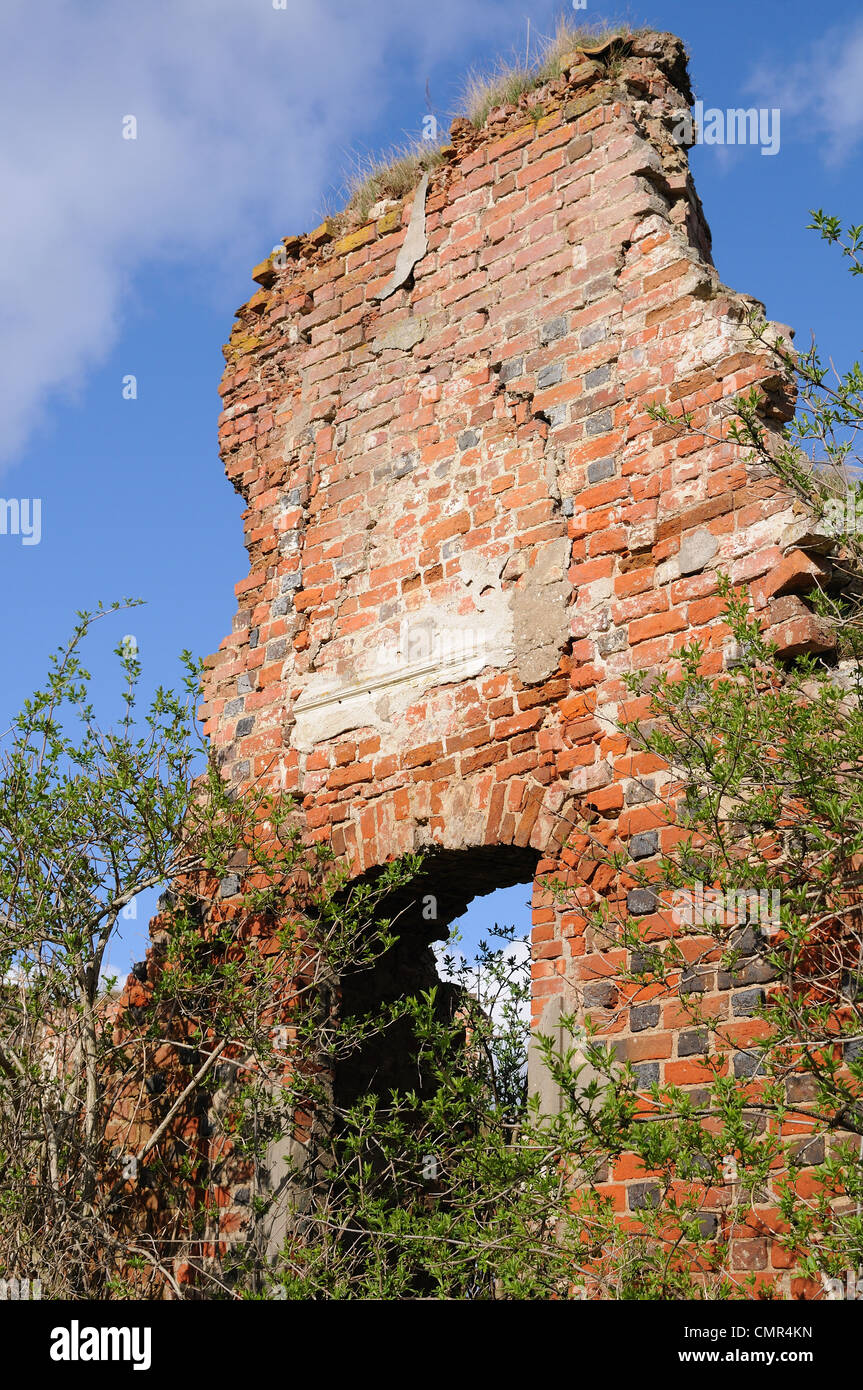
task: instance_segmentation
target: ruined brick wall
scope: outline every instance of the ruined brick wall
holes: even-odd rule
[[[647,413],[653,402],[693,411],[695,427],[717,436],[723,403],[771,374],[766,354],[753,351],[744,318],[754,301],[723,287],[710,259],[710,236],[673,123],[690,99],[682,46],[669,35],[653,35],[591,57],[574,53],[561,79],[490,116],[481,132],[459,120],[423,198],[376,207],[369,222],[348,230],[328,222],[256,270],[261,288],[240,311],[226,351],[220,438],[227,474],[243,495],[250,573],[239,585],[234,630],[206,665],[206,729],[234,781],[260,779],[299,798],[309,836],[328,839],[359,875],[410,849],[432,848],[440,933],[474,894],[550,872],[568,874],[577,902],[564,912],[537,885],[533,913],[535,1019],[562,1001],[594,1012],[647,1081],[697,1085],[707,1077],[675,1004],[629,1013],[612,977],[624,954],[599,950],[576,907],[599,892],[622,891],[578,837],[562,850],[570,825],[587,812],[595,843],[649,859],[669,832],[655,805],[664,777],[654,760],[632,752],[617,727],[627,671],[670,666],[676,649],[697,635],[717,673],[729,655],[716,570],[758,585],[757,599],[785,650],[821,649],[830,642],[800,597],[781,595],[782,538],[793,507],[774,479],[750,471],[738,447],[657,426]],[[695,985],[744,1050],[752,1025],[735,984],[712,971]],[[412,213],[427,247],[400,287],[387,294]],[[638,1176],[621,1169],[607,1186],[621,1211],[636,1210]],[[769,1242],[740,1242],[740,1267],[771,1273]],[[768,382],[776,420],[788,408]],[[745,1072],[744,1051],[725,1060]]]

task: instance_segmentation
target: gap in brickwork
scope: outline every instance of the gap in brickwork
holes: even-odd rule
[[[389,895],[381,904],[380,915],[395,921],[399,941],[374,967],[341,980],[342,1008],[346,1014],[361,1016],[410,992],[437,987],[442,1016],[450,1014],[458,1005],[459,990],[439,973],[438,962],[453,925],[470,921],[471,937],[482,930],[488,936],[489,913],[502,924],[511,921],[516,900],[528,904],[539,854],[532,849],[503,845],[457,850],[441,850],[429,853],[418,876],[407,887]],[[334,1078],[336,1105],[345,1107],[368,1090],[384,1096],[391,1087],[416,1085],[418,1080],[408,1028],[398,1025],[338,1067]],[[518,924],[530,928],[530,905],[521,907]],[[366,877],[372,881],[381,870],[372,870]]]

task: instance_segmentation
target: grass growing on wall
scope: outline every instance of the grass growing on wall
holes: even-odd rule
[[[384,199],[402,200],[415,187],[423,172],[432,169],[442,162],[441,146],[420,140],[376,158],[371,156],[359,163],[350,181],[350,198],[345,211],[352,218],[364,222],[375,204]]]
[[[491,110],[498,105],[515,105],[523,95],[561,76],[564,58],[578,48],[596,48],[616,37],[631,38],[645,30],[634,30],[627,24],[579,26],[562,16],[553,35],[538,38],[534,56],[529,31],[524,58],[499,59],[488,69],[471,71],[467,76],[456,115],[465,116],[478,130],[484,125]],[[333,215],[333,220],[345,226],[366,221],[376,203],[386,199],[401,200],[413,190],[424,171],[433,169],[442,162],[442,142],[434,143],[418,138],[378,156],[359,157],[348,183],[349,199],[343,210]],[[612,57],[610,71],[615,67]]]
[[[580,48],[596,48],[616,37],[633,37],[635,32],[627,25],[576,26],[564,16],[559,22],[554,34],[539,40],[537,56],[530,58],[529,43],[524,58],[498,59],[489,70],[474,69],[468,74],[462,94],[462,111],[477,129],[482,127],[495,105],[516,104],[525,93],[561,76],[563,58]]]

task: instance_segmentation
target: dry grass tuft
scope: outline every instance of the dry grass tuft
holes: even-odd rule
[[[632,37],[636,31],[626,24],[586,27],[573,25],[567,17],[561,17],[554,35],[540,40],[538,56],[532,60],[515,58],[509,61],[499,60],[490,71],[473,70],[468,74],[462,97],[462,107],[465,115],[478,130],[483,126],[491,110],[498,105],[515,104],[523,94],[561,76],[562,59],[577,48],[596,47],[618,36]]]
[[[596,47],[615,37],[631,37],[645,30],[633,30],[628,24],[585,26],[576,26],[566,17],[561,17],[554,34],[539,41],[537,57],[497,61],[491,70],[470,72],[465,82],[459,113],[465,115],[477,129],[482,127],[493,107],[504,104],[516,104],[523,94],[561,76],[563,59],[577,48]],[[442,162],[441,145],[417,140],[378,156],[357,158],[354,171],[348,182],[349,199],[342,211],[330,215],[340,228],[365,222],[375,204],[384,199],[401,200],[413,190],[424,171],[433,169]]]
[[[401,200],[414,189],[423,172],[434,168],[443,161],[439,146],[422,140],[412,144],[403,146],[377,158],[370,156],[359,161],[349,181],[350,198],[344,211],[351,221],[366,222],[373,205],[384,199]]]

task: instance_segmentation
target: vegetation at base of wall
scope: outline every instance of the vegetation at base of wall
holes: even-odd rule
[[[135,605],[129,601],[79,616],[71,640],[53,657],[49,677],[15,718],[0,758],[0,1278],[39,1278],[45,1298],[148,1297],[167,1288],[183,1296],[174,1265],[184,1251],[195,1266],[197,1295],[230,1292],[217,1257],[226,1175],[222,1149],[255,1185],[257,1147],[274,1127],[297,1123],[278,1112],[276,1079],[286,1063],[278,1042],[288,1013],[295,1045],[313,1068],[323,1050],[333,985],[347,972],[369,970],[394,944],[388,922],[374,919],[376,899],[411,876],[413,860],[386,869],[376,886],[345,895],[345,871],[334,869],[329,846],[302,847],[292,803],[253,789],[241,795],[223,780],[194,719],[201,668],[188,657],[182,691],[158,690],[142,718],[136,708],[141,668],[133,638],[115,649],[125,680],[120,718],[106,729],[97,722],[81,651],[94,626]],[[151,959],[136,966],[125,992],[117,996],[106,966],[123,930],[125,910],[144,890],[166,884]],[[249,1139],[233,1110],[236,1089],[253,1130]]]

